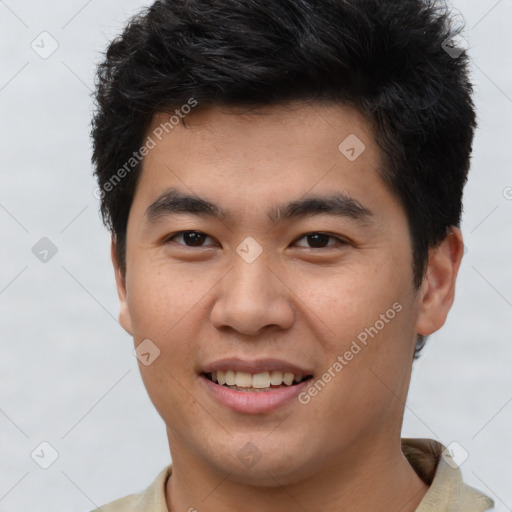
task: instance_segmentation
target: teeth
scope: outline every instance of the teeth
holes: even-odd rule
[[[250,373],[240,372],[236,372],[235,374],[235,378],[236,386],[241,387],[251,387],[252,385],[252,376]]]
[[[290,386],[295,383],[301,382],[305,376],[298,374],[296,375],[290,372],[286,372],[276,371],[253,374],[245,372],[236,372],[231,370],[223,371],[220,370],[211,374],[212,381],[221,385],[234,386],[241,388],[250,388],[261,389],[270,388],[270,386],[279,386],[283,384]]]
[[[268,372],[264,372],[262,373],[254,374],[252,377],[252,387],[257,388],[266,388],[270,387],[271,382],[270,380],[270,376]]]
[[[287,385],[289,386],[293,384],[294,378],[294,374],[292,373],[285,373],[283,376],[283,382]]]
[[[283,380],[283,373],[278,371],[272,371],[270,374],[270,381],[272,385],[281,385]]]

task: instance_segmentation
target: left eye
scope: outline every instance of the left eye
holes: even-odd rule
[[[304,239],[308,241],[306,242],[312,246],[307,248],[320,248],[331,247],[338,244],[347,244],[344,240],[329,234],[318,232],[314,232],[304,235],[296,240],[295,243]],[[171,236],[165,241],[172,241],[177,238],[181,237],[184,243],[176,242],[182,245],[189,247],[201,247],[206,238],[212,238],[204,233],[197,231],[182,231]],[[328,243],[329,239],[335,240],[335,243]]]
[[[185,243],[179,245],[185,245],[191,247],[200,247],[205,238],[211,238],[204,233],[196,231],[184,231],[177,233],[170,237],[165,240],[168,242],[178,237],[182,237]],[[189,246],[187,242],[191,242]]]
[[[326,244],[329,239],[335,240],[339,244],[346,244],[346,242],[339,238],[325,233],[315,232],[304,235],[297,240],[307,239],[308,243],[314,246],[310,248],[319,248],[330,247],[337,244],[336,243]]]

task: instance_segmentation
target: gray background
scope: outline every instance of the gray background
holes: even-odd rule
[[[2,186],[0,190],[0,220],[2,231],[0,279],[1,343],[0,370],[0,512],[27,511],[84,511],[145,487],[170,460],[164,427],[145,393],[132,352],[132,340],[117,324],[118,305],[109,255],[109,235],[100,222],[90,159],[89,125],[92,109],[91,93],[95,63],[110,37],[118,33],[127,18],[148,2],[129,0],[50,1],[0,0],[1,63],[0,80]],[[455,304],[444,329],[432,336],[422,358],[415,365],[405,419],[403,436],[436,438],[446,445],[456,440],[470,455],[461,467],[466,481],[488,493],[497,501],[497,510],[512,510],[512,328],[511,324],[512,302],[512,177],[510,171],[512,120],[512,0],[457,0],[454,4],[466,21],[465,37],[469,43],[479,120],[462,227],[468,251],[463,259]],[[30,454],[45,440],[58,451],[58,459],[46,471],[33,461]],[[48,237],[59,251],[44,264],[31,251],[42,237]],[[45,31],[60,45],[48,58],[42,59],[30,45],[48,53],[53,43]],[[37,460],[49,462],[49,449]]]

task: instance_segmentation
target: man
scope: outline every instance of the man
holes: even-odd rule
[[[111,44],[98,73],[97,109],[93,123],[94,159],[105,221],[112,231],[112,255],[121,308],[120,324],[133,336],[142,377],[150,398],[166,424],[172,462],[145,491],[101,507],[103,511],[353,511],[484,511],[493,506],[492,499],[462,483],[460,471],[438,441],[399,439],[413,361],[429,336],[443,325],[453,302],[456,278],[463,252],[460,222],[462,192],[468,171],[475,120],[465,51],[458,46],[445,9],[421,0],[231,0],[158,1],[129,23],[122,36]]]

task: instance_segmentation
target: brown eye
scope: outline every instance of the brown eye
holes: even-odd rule
[[[174,241],[174,239],[182,237],[183,243],[177,241],[176,243],[190,247],[201,247],[207,237],[208,238],[210,237],[204,233],[196,231],[184,231],[177,233],[170,237],[166,240],[167,242]]]
[[[309,248],[324,248],[331,247],[337,245],[336,243],[328,243],[329,239],[335,240],[339,244],[346,244],[346,242],[339,238],[325,233],[318,232],[314,232],[302,236],[299,240],[306,239],[307,243],[309,244]]]

